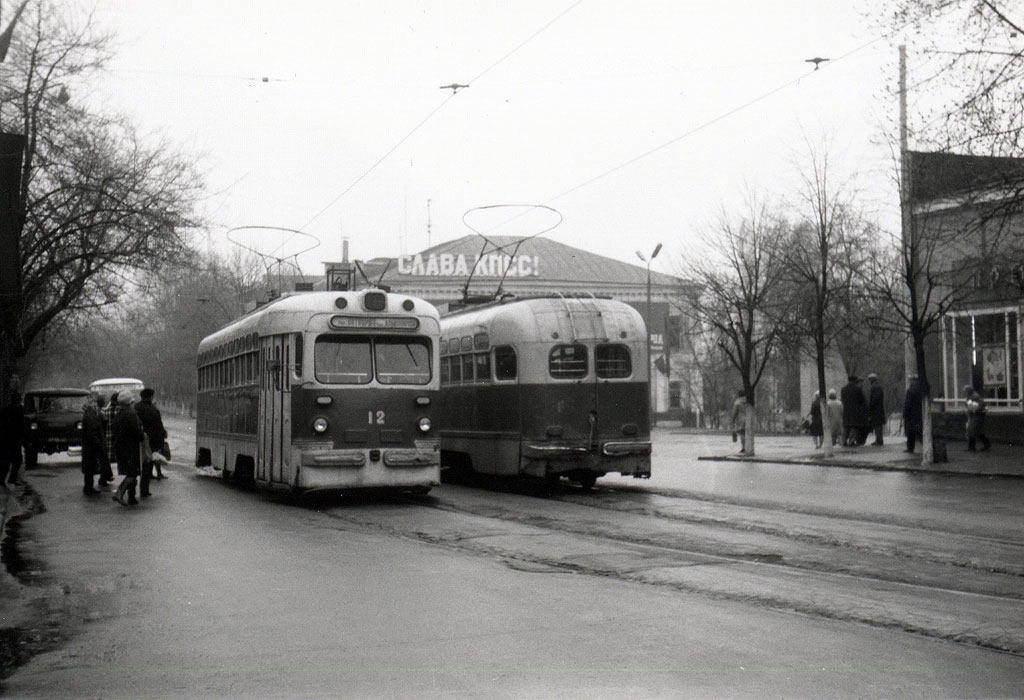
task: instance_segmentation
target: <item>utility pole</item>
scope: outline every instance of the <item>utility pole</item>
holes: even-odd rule
[[[918,242],[915,237],[913,222],[912,181],[912,156],[909,150],[908,135],[906,46],[899,45],[900,188],[901,212],[901,251],[906,275],[910,323],[909,336],[906,348],[905,368],[910,372],[917,375],[922,395],[922,423],[921,428],[922,464],[932,464],[935,456],[931,412],[930,387],[923,367],[919,367],[917,361],[918,325],[927,309],[918,308],[920,297],[918,293]]]

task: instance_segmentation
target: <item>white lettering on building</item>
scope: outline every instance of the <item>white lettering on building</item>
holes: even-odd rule
[[[453,277],[466,277],[472,274],[474,278],[525,277],[540,277],[540,256],[522,255],[513,257],[500,253],[491,253],[483,256],[445,253],[434,254],[425,257],[421,254],[398,256],[398,275]]]

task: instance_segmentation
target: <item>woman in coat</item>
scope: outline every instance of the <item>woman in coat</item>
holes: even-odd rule
[[[113,445],[119,472],[123,477],[113,498],[123,505],[133,505],[138,503],[135,494],[136,481],[141,472],[140,444],[145,435],[142,425],[131,404],[131,395],[126,391],[118,400],[118,410],[112,421]]]
[[[843,427],[844,423],[842,402],[837,397],[837,393],[835,389],[830,389],[828,395],[829,398],[827,403],[828,417],[830,428],[832,442],[833,446],[837,445],[843,434]]]
[[[89,495],[100,493],[94,485],[94,478],[97,473],[102,473],[102,456],[105,449],[105,441],[103,431],[103,426],[96,400],[91,397],[85,401],[83,409],[82,433],[81,469],[83,476],[83,493]]]
[[[810,409],[810,432],[816,449],[822,447],[824,431],[819,392],[815,392]]]

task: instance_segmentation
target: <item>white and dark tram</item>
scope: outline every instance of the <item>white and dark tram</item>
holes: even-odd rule
[[[440,483],[439,444],[435,422],[439,385],[439,315],[433,305],[414,297],[373,289],[353,292],[309,292],[286,296],[268,303],[202,340],[198,349],[197,466],[219,470],[225,476],[266,488],[294,492],[380,488],[425,492]]]
[[[542,478],[554,483],[564,477],[589,489],[605,473],[649,479],[651,466],[648,363],[646,329],[640,314],[627,304],[606,298],[561,296],[503,299],[445,314],[441,320],[441,396],[439,417],[443,469],[454,472]]]

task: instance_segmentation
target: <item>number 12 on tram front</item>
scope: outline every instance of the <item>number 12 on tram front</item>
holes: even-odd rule
[[[251,482],[259,487],[297,492],[316,490],[397,489],[424,493],[440,482],[439,444],[432,417],[439,388],[438,313],[432,305],[418,298],[375,290],[352,292],[310,292],[283,297],[239,319],[200,342],[197,420],[197,466],[218,468],[224,477]]]

